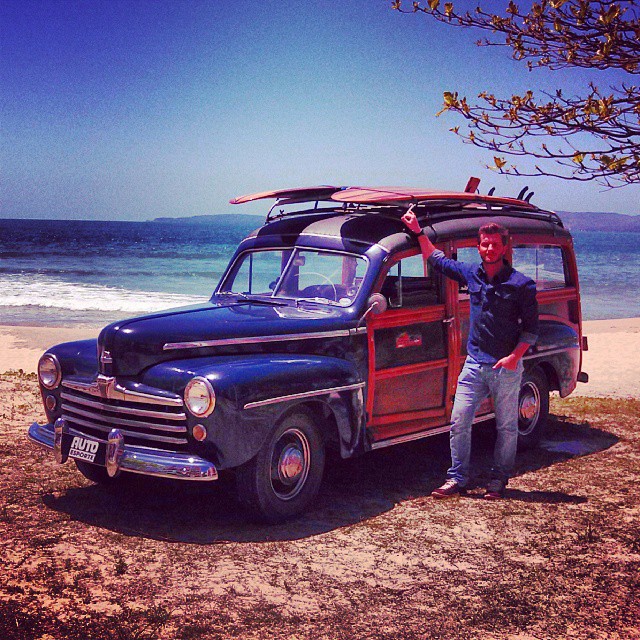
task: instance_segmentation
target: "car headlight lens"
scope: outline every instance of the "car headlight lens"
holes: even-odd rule
[[[57,358],[51,354],[46,354],[41,357],[38,366],[38,374],[41,384],[48,389],[54,389],[59,385],[61,378],[61,368]]]
[[[200,377],[195,377],[187,384],[184,394],[185,403],[190,412],[198,417],[205,417],[211,414],[215,407],[216,398],[215,393],[211,385],[207,379]]]

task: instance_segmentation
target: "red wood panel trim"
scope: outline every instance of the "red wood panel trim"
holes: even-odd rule
[[[444,422],[445,409],[439,408],[417,411],[379,416],[373,418],[369,426],[383,426],[396,423],[403,422],[430,419],[440,419],[432,426],[442,426]],[[384,438],[390,437],[385,430]]]
[[[370,325],[373,330],[420,323],[426,323],[435,322],[444,319],[445,315],[445,304],[407,309],[390,309],[379,315],[372,318]]]
[[[552,289],[546,289],[538,291],[537,294],[538,303],[540,304],[563,301],[574,300],[577,298],[577,291],[576,287],[562,287],[564,288]]]
[[[407,365],[375,371],[375,379],[380,380],[423,372],[424,371],[447,367],[449,363],[447,359],[438,360]]]

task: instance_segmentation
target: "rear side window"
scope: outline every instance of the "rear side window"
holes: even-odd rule
[[[561,288],[570,284],[562,247],[541,245],[531,246],[520,246],[513,247],[513,267],[536,282],[537,289],[541,290]]]
[[[477,246],[476,245],[468,247],[458,247],[455,253],[452,257],[458,261],[473,265],[480,265],[481,261],[479,257]],[[466,284],[459,283],[459,300],[468,300],[469,296],[468,292],[468,288]]]
[[[432,272],[430,265],[425,265],[422,255],[418,254],[404,259],[392,266],[387,275],[382,287],[381,292],[387,299],[391,308],[399,308],[416,307],[440,303],[439,288],[439,280]]]

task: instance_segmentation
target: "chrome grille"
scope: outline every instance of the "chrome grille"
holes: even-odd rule
[[[183,407],[175,404],[162,404],[162,398],[158,397],[154,404],[127,400],[99,399],[92,395],[84,393],[76,389],[67,388],[61,393],[62,405],[62,416],[71,428],[94,438],[104,440],[112,428],[119,428],[127,443],[181,451],[187,444],[187,419]]]

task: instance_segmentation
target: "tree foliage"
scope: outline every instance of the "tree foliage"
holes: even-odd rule
[[[640,182],[640,88],[632,83],[640,71],[640,24],[637,0],[610,2],[582,0],[542,0],[528,4],[528,9],[523,11],[511,0],[501,15],[476,7],[475,12],[457,12],[453,2],[442,3],[438,0],[415,2],[407,9],[397,0],[391,6],[404,13],[423,13],[449,25],[481,30],[493,34],[476,42],[481,46],[502,46],[510,48],[514,59],[525,61],[531,71],[539,67],[553,70],[582,67],[603,75],[605,83],[611,82],[606,76],[616,75],[619,84],[603,88],[591,81],[580,96],[568,96],[560,88],[553,93],[527,91],[522,95],[499,97],[488,91],[479,94],[477,104],[473,104],[453,90],[445,92],[443,109],[439,113],[451,111],[462,116],[468,125],[463,132],[457,126],[451,130],[468,142],[495,153],[492,168],[504,174],[523,176],[545,175],[582,181],[595,180],[611,188]],[[524,169],[508,162],[502,155],[527,156],[537,159],[534,169]]]

